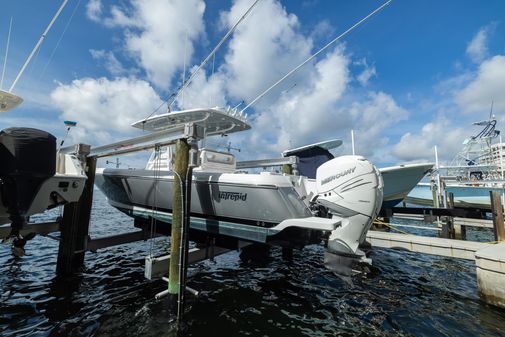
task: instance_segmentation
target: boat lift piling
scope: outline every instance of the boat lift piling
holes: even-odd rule
[[[58,254],[56,271],[59,276],[67,276],[77,271],[83,266],[86,247],[86,243],[88,236],[91,211],[93,196],[94,180],[96,168],[96,157],[88,157],[90,150],[90,145],[78,144],[75,148],[76,155],[81,161],[86,163],[85,167],[87,178],[83,192],[78,202],[74,203],[70,203],[64,206],[63,219],[60,228],[61,233]]]
[[[496,241],[499,242],[505,241],[505,229],[504,222],[503,207],[501,201],[501,196],[499,192],[494,191],[490,191],[491,205],[492,209],[493,221],[493,226],[495,238]]]
[[[61,153],[75,153],[84,165],[88,179],[82,195],[77,203],[67,204],[64,208],[63,219],[60,226],[61,234],[58,253],[57,272],[59,276],[67,276],[79,270],[83,265],[86,251],[147,239],[145,228],[138,232],[116,235],[104,238],[90,239],[88,234],[90,222],[96,164],[98,158],[114,156],[176,144],[175,180],[180,182],[174,185],[173,196],[173,219],[171,237],[171,250],[168,274],[168,289],[156,298],[167,294],[171,295],[170,305],[171,311],[177,318],[177,323],[181,320],[184,308],[184,296],[188,262],[201,260],[207,257],[200,254],[188,256],[189,245],[188,238],[190,215],[190,201],[191,177],[192,167],[197,165],[197,141],[203,137],[203,132],[201,127],[193,123],[188,123],[183,127],[168,131],[154,132],[150,134],[95,148],[82,144],[67,147],[60,150]]]
[[[450,217],[451,225],[451,238],[461,240],[465,240],[466,238],[466,225],[461,223],[456,222],[454,217]],[[451,191],[448,194],[448,208],[453,209],[454,209],[455,206],[454,195]]]
[[[170,312],[173,316],[177,316],[178,322],[182,314],[182,298],[184,291],[184,283],[180,281],[184,279],[184,274],[188,270],[184,263],[184,259],[186,242],[182,242],[185,230],[186,215],[189,209],[186,206],[189,201],[186,197],[188,192],[188,187],[187,183],[188,177],[189,146],[186,140],[180,139],[176,142],[174,178],[172,201],[172,212],[173,216],[172,221],[170,247],[170,259],[168,283],[168,291]]]

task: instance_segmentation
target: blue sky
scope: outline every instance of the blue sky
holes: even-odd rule
[[[492,99],[499,127],[505,123],[505,1],[429,1],[397,0],[313,61],[248,111],[254,130],[228,138],[242,150],[239,156],[251,158],[276,155],[284,149],[330,138],[342,138],[345,144],[336,154],[350,153],[350,129],[355,129],[358,153],[365,155],[379,165],[413,161],[433,160],[433,146],[438,144],[440,156],[446,160],[452,158],[464,139],[476,130],[469,123],[487,118]],[[64,134],[63,119],[79,121],[69,141],[87,142],[96,145],[137,134],[128,124],[150,114],[181,82],[184,63],[189,68],[199,63],[251,4],[252,0],[226,1],[176,0],[70,0],[36,56],[13,91],[26,100],[17,110],[0,115],[0,129],[12,126],[30,126],[45,129],[60,137]],[[210,105],[234,105],[249,101],[285,73],[382,3],[376,0],[346,1],[313,0],[295,1],[260,0],[257,6],[217,54],[213,72],[210,64],[186,91],[184,100],[176,103],[185,108]],[[3,1],[0,25],[0,58],[3,62],[10,15],[14,20],[3,90],[10,85],[20,67],[61,2],[53,0]]]

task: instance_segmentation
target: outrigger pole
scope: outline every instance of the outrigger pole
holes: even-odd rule
[[[242,113],[248,108],[254,104],[264,96],[270,91],[282,82],[288,77],[298,70],[317,56],[333,44],[339,40],[360,25],[372,16],[377,13],[392,2],[392,0],[388,0],[365,17],[356,23],[334,39],[327,44],[318,51],[296,67],[289,72],[259,95],[251,102],[242,109],[241,112]]]
[[[16,95],[12,94],[12,91],[31,60],[56,20],[68,2],[68,0],[64,0],[63,2],[54,16],[39,39],[37,43],[26,60],[8,91],[0,90],[0,112],[6,112],[16,107],[23,102],[22,98]]]
[[[1,79],[0,80],[0,91],[3,87],[3,83],[6,67],[7,62],[8,54],[9,49],[11,32],[12,28],[12,23],[13,19],[11,16],[10,20],[9,29],[7,40],[6,48],[3,66]]]

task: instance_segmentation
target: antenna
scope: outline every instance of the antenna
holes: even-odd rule
[[[356,23],[323,47],[322,48],[299,65],[293,69],[276,82],[263,92],[259,95],[250,103],[243,108],[242,111],[246,110],[248,108],[254,104],[260,99],[265,96],[265,95],[288,77],[301,68],[333,44],[339,40],[360,25],[372,16],[381,10],[386,6],[390,4],[392,0],[388,0],[365,17]]]
[[[190,74],[189,78],[177,89],[177,91],[171,94],[166,101],[163,102],[147,116],[144,120],[146,120],[159,110],[164,104],[167,104],[169,113],[172,105],[184,89],[190,84],[193,79],[215,54],[221,46],[235,30],[236,28],[251,11],[254,7],[260,0],[256,0],[251,6],[244,14],[235,24],[225,35],[207,57],[202,62],[194,72]],[[213,67],[214,70],[214,64]]]
[[[3,82],[6,68],[8,54],[10,42],[11,31],[12,27],[12,23],[13,19],[11,15],[10,21],[8,34],[7,41],[6,50],[5,54],[3,67],[2,74],[0,82],[0,88],[1,90],[3,86]]]
[[[169,102],[167,102],[169,107],[172,105],[181,93],[191,82],[201,69],[203,67],[207,64],[210,59],[217,51],[221,46],[236,29],[237,27],[245,18],[252,10],[259,1],[260,0],[256,0],[242,16],[226,34],[211,52],[202,62],[194,72],[190,74],[189,78],[185,81],[176,94],[172,96]]]
[[[489,119],[491,120],[492,118],[492,114],[494,102],[494,100],[492,100],[491,105],[490,111],[490,115]]]
[[[241,152],[241,149],[237,147],[232,147],[232,144],[230,140],[227,145],[223,146],[227,149],[228,154],[229,152],[230,154],[231,150],[234,150],[238,152]]]
[[[120,165],[124,164],[120,162],[118,157],[117,156],[115,161],[112,161],[106,160],[106,164],[115,164],[117,170],[118,169],[120,168]]]
[[[214,75],[215,61],[215,52],[213,56],[212,68],[212,72],[211,77]],[[209,99],[209,106],[212,106],[212,94],[210,94]]]
[[[234,107],[233,106],[233,110],[239,109],[237,108],[244,103],[244,100],[243,100],[239,103]]]
[[[183,69],[183,85],[186,81],[186,67],[187,51],[188,33],[186,29],[184,48],[184,52]],[[181,102],[182,108],[184,105],[184,87],[182,87],[181,91],[181,95],[182,103]],[[170,106],[168,106],[169,111],[170,110]]]
[[[352,151],[352,155],[355,155],[355,142],[354,131],[352,128],[351,133],[351,141]]]

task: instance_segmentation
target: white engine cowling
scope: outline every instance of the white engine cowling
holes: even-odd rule
[[[359,245],[365,238],[367,232],[381,208],[383,196],[383,182],[380,173],[371,162],[360,156],[342,156],[333,159],[323,164],[317,169],[316,180],[318,196],[316,202],[324,207],[328,208],[333,217],[341,218],[341,225],[332,231],[328,240],[328,250],[338,253],[356,254]]]

